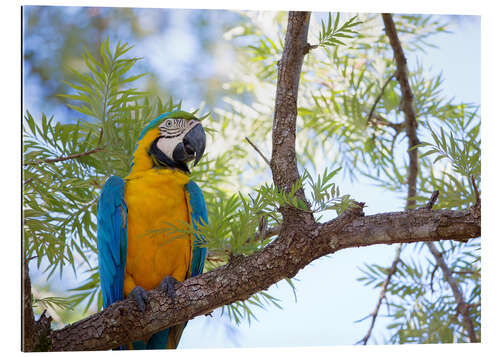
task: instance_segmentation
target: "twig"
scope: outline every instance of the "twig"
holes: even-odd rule
[[[305,55],[311,50],[315,49],[319,47],[319,45],[317,44],[312,45],[308,43],[306,43],[304,50],[304,55]]]
[[[268,224],[267,217],[265,216],[261,216],[259,219],[258,234],[261,242],[265,240],[265,237],[267,229]]]
[[[461,290],[457,282],[453,277],[451,272],[444,259],[442,254],[436,247],[433,242],[426,242],[426,244],[435,259],[437,264],[443,273],[443,276],[445,280],[449,285],[452,290],[455,300],[457,303],[457,313],[461,314],[463,319],[463,323],[469,337],[470,342],[478,342],[474,328],[472,320],[469,313],[469,307],[466,303]]]
[[[263,159],[269,167],[271,165],[270,162],[260,150],[248,137],[245,137],[245,139],[256,151]]]
[[[371,120],[376,107],[378,103],[382,97],[387,86],[392,80],[396,73],[394,72],[385,82],[382,87],[380,92],[374,102],[369,113],[368,120],[367,118],[367,123],[370,123]]]
[[[430,283],[431,293],[434,293],[433,284],[433,280],[436,272],[439,267],[440,266],[436,265],[433,270],[431,274],[431,275]]]
[[[252,236],[248,238],[245,243],[248,243],[252,241],[252,238],[255,241],[259,240],[263,241],[266,239],[279,234],[281,230],[281,225],[276,225],[269,228],[261,229]],[[207,253],[207,260],[215,263],[218,262],[226,262],[225,256],[230,254],[230,246],[228,245],[226,250],[222,253],[218,253],[210,250]]]
[[[225,261],[225,259],[218,254],[213,252],[209,250],[207,253],[206,260],[215,263],[224,263]]]
[[[27,258],[25,258],[26,262],[29,262],[34,259],[39,258],[37,257],[39,256],[35,255]]]
[[[370,315],[372,318],[368,331],[364,337],[359,341],[355,344],[361,344],[366,345],[370,337],[374,327],[376,319],[378,315],[382,301],[384,300],[388,286],[392,277],[396,271],[400,258],[402,247],[402,242],[397,247],[395,256],[386,278],[383,284],[378,301],[374,310]]]
[[[388,120],[380,115],[374,114],[371,119],[372,119],[372,123],[376,125],[381,125],[389,127],[395,130],[397,135],[398,134],[403,130],[405,126],[404,122],[400,123],[395,123]]]
[[[103,134],[103,128],[101,128],[97,145],[97,148],[85,152],[73,154],[64,157],[62,156],[57,158],[51,159],[45,159],[37,161],[25,163],[24,166],[31,165],[37,165],[41,163],[52,163],[70,160],[79,158],[93,154],[97,152],[103,151],[105,148],[100,146],[102,140]]]
[[[479,202],[480,204],[480,194],[477,186],[476,183],[474,175],[471,175],[471,179],[472,185],[474,189],[476,200],[476,206]]]
[[[98,142],[96,146],[99,147],[102,141],[103,135],[103,128],[100,128],[100,132]]]
[[[267,228],[267,220],[263,220],[266,222],[260,221],[259,224],[259,228],[258,232],[255,233],[253,237],[253,241],[255,241],[259,240],[264,241],[264,240],[280,233],[281,229],[281,225],[277,225],[269,228]],[[252,237],[249,237],[246,241],[247,244],[251,241]]]
[[[37,165],[41,163],[52,163],[70,160],[72,159],[76,159],[96,153],[104,150],[106,148],[102,147],[99,147],[85,152],[73,154],[64,157],[60,157],[52,159],[46,159],[33,162],[29,162],[24,164],[25,166],[30,165]]]
[[[432,194],[429,200],[425,206],[424,209],[429,210],[431,210],[435,204],[439,195],[439,190],[435,190]]]

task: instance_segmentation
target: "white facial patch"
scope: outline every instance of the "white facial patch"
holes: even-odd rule
[[[172,159],[173,157],[173,152],[176,146],[183,141],[183,139],[184,135],[179,135],[179,136],[172,138],[161,137],[157,142],[157,146],[159,150],[163,152],[168,158]]]
[[[158,149],[171,159],[173,158],[173,152],[176,146],[183,141],[183,139],[187,132],[199,122],[196,120],[188,120],[180,118],[169,118],[159,125],[160,134],[160,138],[157,142]]]

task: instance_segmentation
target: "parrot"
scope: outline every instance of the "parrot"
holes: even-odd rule
[[[206,203],[200,187],[188,176],[190,172],[187,163],[194,160],[193,167],[200,161],[206,147],[206,136],[200,120],[191,113],[180,110],[174,110],[160,115],[149,123],[141,132],[133,155],[129,173],[123,178],[113,175],[106,180],[99,197],[97,211],[97,232],[98,262],[103,308],[110,306],[114,302],[128,298],[134,299],[143,313],[147,305],[147,291],[158,287],[174,301],[175,284],[202,273],[207,253],[205,238],[197,232],[193,237],[185,231],[186,224],[191,225],[196,232],[197,228],[208,222]],[[177,347],[186,322],[158,332],[141,341],[134,341],[118,349],[173,349]],[[178,231],[172,231],[172,227],[180,227]]]

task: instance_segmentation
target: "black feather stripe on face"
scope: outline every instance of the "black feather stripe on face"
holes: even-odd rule
[[[182,134],[184,129],[171,129],[171,130],[161,127],[160,128],[160,135],[165,138],[173,138],[178,136]]]
[[[181,162],[177,162],[171,159],[160,150],[157,145],[158,141],[161,137],[159,137],[154,140],[149,149],[148,153],[152,158],[153,162],[158,166],[166,167],[175,168],[179,169],[187,173],[190,173],[190,171],[185,163]]]

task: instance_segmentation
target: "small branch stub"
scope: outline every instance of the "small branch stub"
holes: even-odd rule
[[[269,160],[267,158],[255,144],[247,137],[245,137],[245,139],[252,147],[262,158],[266,163],[269,167],[271,165]]]

